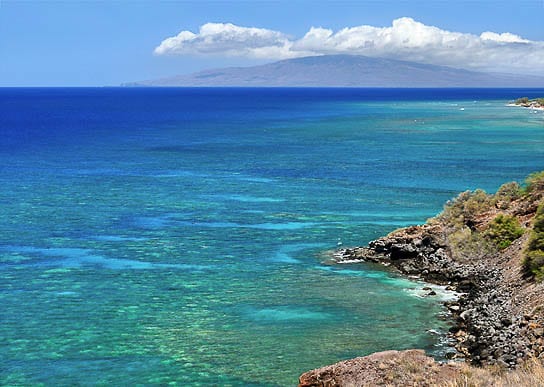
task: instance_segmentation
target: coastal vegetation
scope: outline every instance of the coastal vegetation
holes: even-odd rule
[[[544,278],[544,203],[538,207],[533,223],[533,227],[526,251],[523,263],[523,267],[526,275],[535,277],[537,281],[542,281]]]
[[[523,97],[516,99],[514,102],[515,105],[526,107],[535,108],[544,108],[544,98],[529,99],[528,97]]]
[[[445,385],[449,387],[487,387],[491,386],[496,387],[518,387],[525,386],[529,387],[538,386],[542,386],[544,382],[544,365],[537,359],[530,359],[515,370],[507,371],[499,367],[493,366],[481,368],[464,365],[461,367],[457,376],[452,382]]]
[[[541,194],[535,199],[540,199],[544,193],[544,171],[540,171],[542,172],[537,172],[530,175],[528,177],[526,180],[526,187],[525,192],[530,193]]]
[[[536,211],[529,240],[526,248],[523,263],[524,272],[526,276],[535,278],[538,282],[544,280],[544,203],[542,199],[544,195],[544,171],[532,174],[526,179],[526,190],[529,195],[534,197],[539,202],[541,202]]]
[[[512,242],[523,235],[524,231],[520,224],[519,220],[515,216],[502,214],[498,214],[489,225],[484,235],[493,241],[499,249],[504,249],[510,246]]]
[[[435,218],[430,220],[431,224],[441,224],[445,226],[445,234],[453,256],[459,260],[468,260],[495,253],[510,246],[513,242],[524,234],[524,230],[516,216],[507,212],[511,203],[523,196],[523,189],[516,182],[511,182],[500,187],[496,194],[488,194],[480,189],[473,191],[465,191],[446,204],[442,213]]]
[[[453,254],[457,259],[473,259],[477,257],[495,253],[510,246],[512,242],[524,235],[525,231],[520,222],[521,218],[544,198],[544,170],[528,176],[523,186],[514,181],[502,185],[495,194],[488,194],[480,189],[473,191],[465,191],[446,204],[442,213],[430,220],[430,223],[441,223],[447,227],[447,238]],[[538,280],[544,279],[544,203],[537,210],[532,228],[531,235],[526,251],[523,268],[527,276],[533,276]]]

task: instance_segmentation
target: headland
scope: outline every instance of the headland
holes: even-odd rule
[[[512,371],[534,358],[537,365],[544,357],[544,224],[544,172],[529,175],[524,185],[513,182],[504,184],[495,194],[488,194],[481,190],[463,192],[456,198],[446,204],[443,212],[422,225],[399,229],[362,247],[342,249],[333,254],[336,263],[359,261],[374,262],[388,266],[405,275],[419,278],[430,283],[445,285],[461,294],[458,300],[446,302],[445,306],[451,314],[453,325],[449,333],[454,342],[454,349],[446,355],[452,359],[463,359],[468,365],[460,363],[440,364],[418,352],[407,351],[378,354],[339,363],[303,374],[300,379],[300,386],[357,385],[387,383],[411,385],[420,379],[420,385],[436,385],[442,378],[463,377],[467,373],[476,374],[474,367],[484,367]],[[395,373],[413,376],[388,381],[387,376]],[[412,370],[411,374],[401,370],[407,367]]]
[[[522,97],[513,102],[508,105],[511,106],[520,106],[526,108],[537,110],[544,110],[544,98],[529,99],[528,97]]]

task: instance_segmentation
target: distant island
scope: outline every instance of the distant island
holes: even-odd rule
[[[544,109],[544,98],[529,99],[528,97],[523,97],[514,101],[513,105],[518,106],[535,109]]]
[[[464,358],[466,363],[438,363],[419,350],[389,351],[345,361],[305,373],[299,379],[299,387],[349,385],[444,385],[459,386],[510,385],[531,386],[544,385],[544,367],[541,362],[544,354],[544,171],[529,176],[523,186],[513,182],[503,184],[495,194],[488,194],[481,190],[467,191],[446,204],[443,212],[423,225],[399,229],[362,247],[343,249],[334,254],[334,263],[361,261],[380,263],[408,276],[414,276],[430,282],[444,285],[460,293],[459,300],[445,302],[454,323],[449,333],[456,350],[447,354],[447,358]]]
[[[284,60],[263,65],[248,67],[235,67],[206,70],[186,75],[179,75],[165,78],[125,83],[121,86],[188,87],[386,87],[396,88],[473,87],[544,87],[544,77],[521,74],[510,74],[478,72],[444,66],[440,66],[385,58],[376,58],[354,55],[324,55]]]

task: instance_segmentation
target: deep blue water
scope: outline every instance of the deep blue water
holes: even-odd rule
[[[84,88],[80,89],[0,89],[0,359],[0,385],[140,384],[295,385],[301,372],[343,359],[386,349],[423,348],[440,357],[446,350],[443,334],[448,325],[438,298],[420,298],[422,285],[368,265],[329,266],[326,262],[328,249],[361,244],[402,226],[421,223],[441,210],[443,203],[463,190],[480,187],[493,192],[503,182],[522,179],[529,173],[544,169],[544,112],[504,106],[510,99],[544,96],[544,90],[482,89],[178,89]]]

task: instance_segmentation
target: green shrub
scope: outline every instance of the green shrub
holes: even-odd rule
[[[533,220],[533,230],[537,230],[535,231],[540,232],[544,231],[544,202],[538,206],[535,216]]]
[[[523,98],[519,98],[514,102],[517,104],[525,104],[529,102],[529,98],[527,97],[521,97]]]
[[[528,251],[536,251],[540,250],[544,251],[544,232],[533,232],[529,241],[528,246]]]
[[[495,195],[502,198],[506,198],[514,200],[520,198],[522,193],[522,189],[518,183],[514,181],[515,182],[509,182],[504,184],[500,186]]]
[[[533,173],[528,176],[525,181],[526,187],[525,189],[527,193],[532,193],[536,191],[544,191],[544,171],[539,172]]]
[[[544,203],[538,207],[535,217],[533,221],[533,231],[536,233],[544,233]]]
[[[538,281],[542,281],[544,278],[544,251],[540,250],[535,250],[537,251],[532,251],[527,253],[525,258],[524,265],[525,272],[528,276],[532,276]]]
[[[501,209],[507,209],[512,202],[522,197],[523,191],[520,185],[516,182],[510,182],[502,185],[497,191],[492,200],[493,205]]]
[[[492,205],[491,196],[480,189],[473,191],[466,191],[460,194],[454,199],[446,204],[443,212],[439,216],[440,219],[444,221],[449,225],[458,228],[464,226],[473,227],[477,216],[490,209]]]
[[[530,239],[528,245],[528,252],[535,251],[544,251],[544,203],[538,207],[537,212],[533,221],[533,228]]]
[[[472,230],[467,226],[463,226],[448,234],[447,239],[447,243],[454,259],[460,261],[473,261],[481,258],[489,254],[496,252],[497,248],[491,241],[483,236],[483,234]]]
[[[536,101],[540,106],[544,106],[544,98],[540,98],[536,99]]]
[[[499,249],[503,249],[509,247],[513,241],[523,235],[524,231],[516,217],[510,215],[498,214],[489,225],[484,235],[493,241]]]
[[[533,223],[533,228],[525,254],[523,264],[523,268],[526,275],[535,277],[539,281],[544,279],[544,202],[538,208]]]

